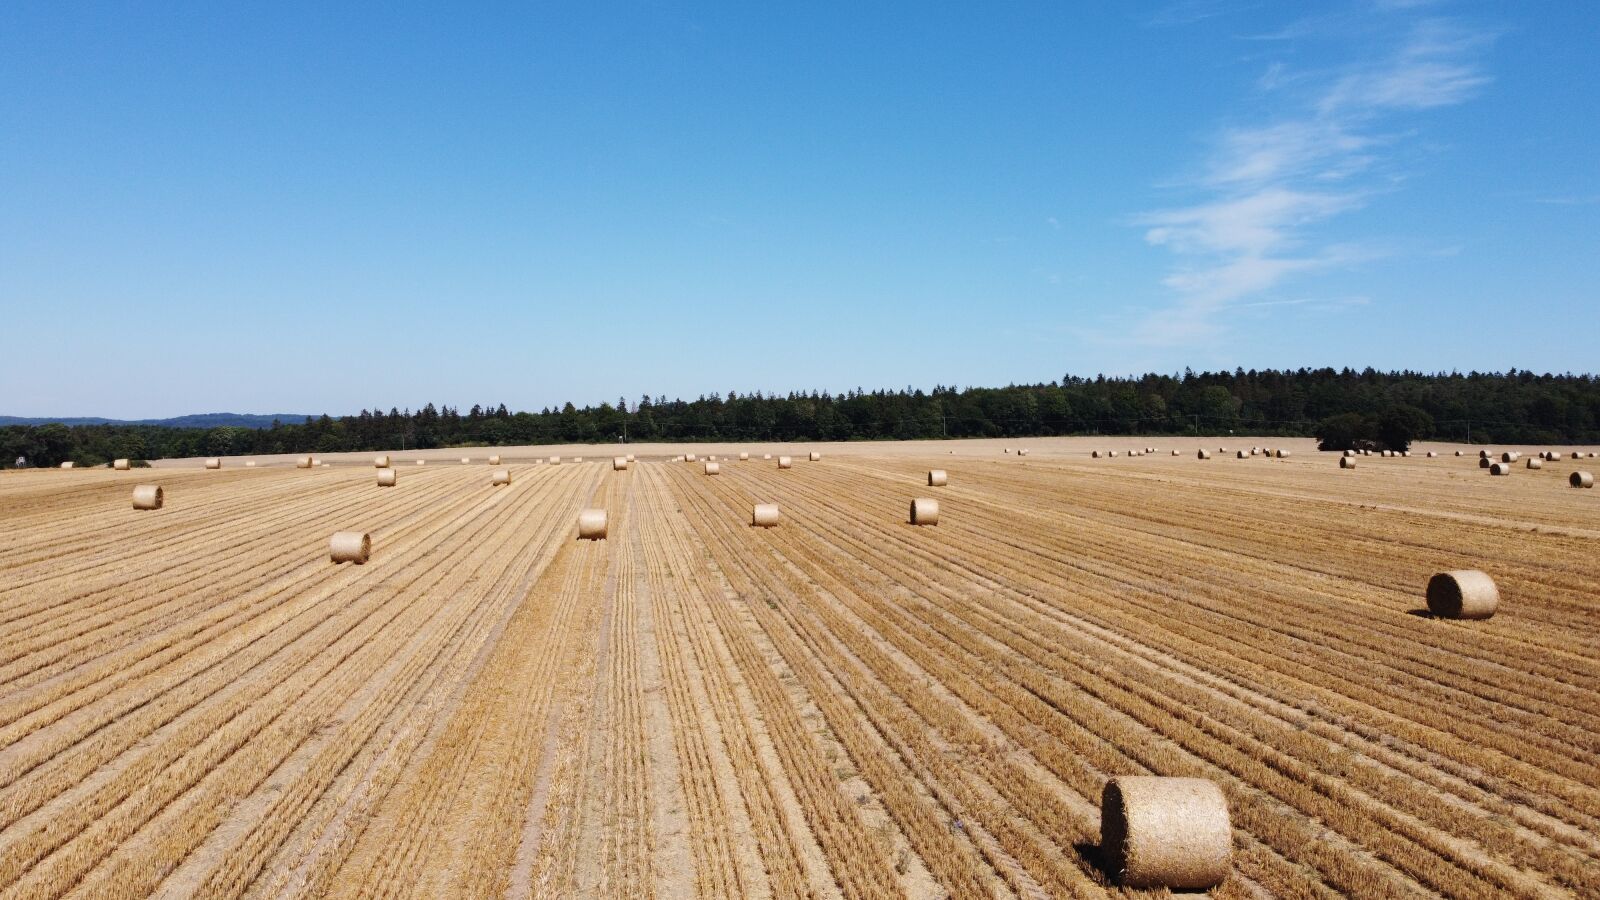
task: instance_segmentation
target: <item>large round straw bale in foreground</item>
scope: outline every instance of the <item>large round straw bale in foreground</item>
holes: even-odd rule
[[[786,456],[779,456],[777,467],[780,469],[788,469],[792,467],[792,462],[791,457],[784,455]]]
[[[380,469],[389,468],[391,464],[391,458],[387,455],[379,455],[374,458],[374,467]]]
[[[392,468],[379,469],[377,475],[377,485],[382,487],[395,486],[397,483],[397,470]]]
[[[615,471],[624,471],[628,469],[629,461],[624,457],[614,457],[612,461],[613,469]]]
[[[1581,471],[1574,471],[1569,477],[1569,483],[1571,487],[1578,488],[1592,488],[1594,484],[1594,477],[1591,472]]]
[[[1498,587],[1489,575],[1479,570],[1457,570],[1435,574],[1429,581],[1426,591],[1426,601],[1430,613],[1437,617],[1457,619],[1488,619],[1496,610],[1499,599]]]
[[[939,517],[939,505],[937,499],[927,498],[916,498],[911,501],[909,517],[910,525],[937,525]]]
[[[371,544],[370,535],[364,532],[342,531],[333,534],[330,540],[330,558],[335,563],[352,562],[359,565],[367,562],[370,556]]]
[[[1340,457],[1340,468],[1345,469],[1352,469],[1356,467],[1356,460],[1352,457]]]
[[[491,483],[492,486],[496,486],[509,485],[511,481],[510,473],[508,469],[499,469],[492,472]]]
[[[209,458],[205,460],[204,467],[207,469],[220,469],[222,464],[220,458]]]
[[[778,526],[780,513],[778,504],[774,503],[753,504],[751,526],[756,527],[770,528]]]
[[[129,460],[125,458],[120,458],[113,461],[112,468],[119,471],[126,471],[130,469],[131,465]]]
[[[707,461],[704,465],[704,475],[716,475],[720,473],[720,463]]]
[[[1231,863],[1232,831],[1226,798],[1215,784],[1207,779],[1146,776],[1124,776],[1111,779],[1103,790],[1101,801],[1101,854],[1113,879],[1126,887],[1200,890],[1216,886],[1228,876]]]
[[[583,509],[578,516],[578,539],[583,540],[604,540],[607,536],[607,517],[605,509]]]
[[[1211,458],[1211,453],[1203,448],[1197,451],[1197,459],[1204,460]]]
[[[814,451],[809,452],[809,461],[815,462],[816,461],[820,461],[822,457],[821,456],[820,452]]]
[[[1511,471],[1511,467],[1509,463],[1500,462],[1491,464],[1489,470],[1491,475],[1498,476],[1509,475]]]
[[[947,471],[940,469],[935,469],[928,472],[927,480],[928,486],[946,486],[948,482]]]
[[[297,458],[296,463],[296,468],[307,469],[312,468],[313,464],[312,456],[302,456]]]
[[[1531,469],[1541,469],[1543,462],[1540,458],[1531,457],[1526,460],[1526,468]]]
[[[132,506],[136,510],[156,510],[162,508],[164,501],[163,489],[157,485],[137,485],[133,492]]]

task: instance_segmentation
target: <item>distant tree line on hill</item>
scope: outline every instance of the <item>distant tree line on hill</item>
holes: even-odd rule
[[[175,428],[145,425],[11,426],[0,428],[0,465],[11,466],[19,456],[36,466],[104,464],[114,458],[144,459],[220,455],[415,449],[483,445],[673,441],[828,441],[1105,434],[1317,436],[1327,450],[1366,445],[1401,449],[1415,439],[1528,444],[1600,443],[1600,379],[1593,375],[1553,375],[1528,372],[1432,374],[1325,368],[1085,378],[1069,376],[1058,382],[991,388],[972,387],[786,394],[714,394],[689,401],[643,396],[637,401],[512,413],[503,405],[460,410],[428,404],[419,410],[366,411],[336,418],[325,416],[263,428]]]

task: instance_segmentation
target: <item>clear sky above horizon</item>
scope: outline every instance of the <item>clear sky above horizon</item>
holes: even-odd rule
[[[145,418],[214,411],[307,413],[502,402],[517,410],[657,395],[1035,382],[1082,374],[1333,365],[1428,370],[1596,371],[1600,221],[1600,3],[1368,1],[1317,3],[1184,0],[1143,4],[699,4],[441,5],[4,3],[0,21],[0,414]]]

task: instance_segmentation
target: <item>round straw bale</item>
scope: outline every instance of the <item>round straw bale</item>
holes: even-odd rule
[[[1219,446],[1216,452],[1223,452],[1223,453],[1227,452],[1227,448],[1224,446]]]
[[[687,453],[685,459],[689,462],[693,462],[697,461],[697,454],[691,453]]]
[[[1029,451],[1027,448],[1021,448],[1017,450],[1017,456],[1024,456],[1028,455]]]
[[[1356,467],[1356,460],[1352,457],[1340,457],[1340,468],[1345,469],[1352,469]]]
[[[822,457],[820,452],[814,451],[809,452],[809,461],[815,462],[820,461]]]
[[[911,501],[909,517],[910,525],[937,525],[939,517],[939,505],[937,499],[927,498],[916,498]]]
[[[387,455],[379,455],[374,458],[374,466],[377,468],[389,468],[391,464],[391,458]]]
[[[560,455],[553,455],[548,458],[548,463],[552,465],[556,465],[560,463],[561,459]]]
[[[604,509],[589,508],[581,511],[578,518],[578,540],[604,540],[607,536],[607,515]]]
[[[575,456],[572,461],[575,463],[581,463],[585,460],[583,456]]]
[[[1276,458],[1288,458],[1290,455],[1290,451],[1280,448],[1275,451]]]
[[[1177,449],[1172,449],[1170,455],[1175,457],[1180,456],[1180,451]]]
[[[1097,459],[1101,457],[1101,453],[1098,449],[1091,452],[1091,458]]]
[[[759,503],[753,505],[751,525],[755,527],[771,528],[777,526],[779,522],[780,512],[778,504],[774,503]]]
[[[488,464],[492,466],[497,466],[501,464],[501,457],[497,454],[493,454],[488,457]]]
[[[636,461],[634,454],[630,453],[625,456],[625,461],[631,464]]]
[[[738,453],[738,461],[747,461],[749,458],[749,453],[742,451]]]
[[[254,467],[258,464],[254,460],[250,460],[243,463],[247,467]]]
[[[1592,473],[1580,470],[1572,472],[1569,477],[1569,486],[1576,488],[1592,488],[1594,484],[1594,477]]]
[[[1455,457],[1462,457],[1465,453],[1459,449],[1455,451]]]
[[[1236,454],[1236,458],[1241,459],[1246,459],[1253,455],[1253,451],[1249,452],[1243,449],[1239,449]]]
[[[112,468],[119,471],[128,471],[131,467],[129,460],[125,458],[118,458],[113,461]]]
[[[704,474],[709,476],[714,475],[718,475],[720,472],[720,463],[707,461],[709,462],[704,463]]]
[[[1232,832],[1227,799],[1216,785],[1207,779],[1148,776],[1124,776],[1111,779],[1105,786],[1101,800],[1101,853],[1113,878],[1126,887],[1198,890],[1214,887],[1227,877],[1231,865]]]
[[[1153,454],[1157,452],[1157,448],[1153,447],[1147,447],[1146,450],[1147,453]]]
[[[1573,451],[1570,455],[1570,459],[1576,460],[1583,458],[1584,454],[1577,451]]]
[[[1501,462],[1490,465],[1490,474],[1496,476],[1509,475],[1512,470],[1510,463]]]
[[[1249,454],[1251,457],[1258,455],[1259,449],[1254,447],[1250,449]]]
[[[307,469],[312,468],[313,464],[312,456],[302,456],[297,458],[296,463],[296,468]]]
[[[509,470],[503,468],[495,470],[492,474],[491,481],[491,486],[498,486],[509,485],[511,481],[511,476]]]
[[[1400,451],[1399,456],[1409,458],[1411,454],[1409,450]]]
[[[1364,449],[1361,451],[1363,456],[1371,456],[1373,452],[1369,449]]]
[[[395,486],[397,483],[397,470],[392,468],[379,469],[377,475],[377,485],[382,487]]]
[[[469,464],[471,461],[469,457],[460,457],[460,464]]]
[[[792,467],[792,462],[791,457],[784,455],[778,457],[777,467],[780,469],[788,469]]]
[[[709,455],[706,457],[707,461],[717,461],[717,455]]]
[[[1530,457],[1526,461],[1526,468],[1536,470],[1542,468],[1543,462],[1540,458]]]
[[[341,531],[333,534],[330,540],[330,556],[333,563],[352,562],[359,565],[367,562],[370,556],[371,542],[369,533],[353,531]]]
[[[1426,454],[1427,458],[1434,458],[1438,455],[1436,451],[1428,451]]]
[[[1202,448],[1197,451],[1197,459],[1204,460],[1211,458],[1211,453]]]
[[[1490,576],[1480,570],[1455,570],[1433,575],[1426,588],[1426,601],[1430,614],[1441,618],[1462,619],[1487,619],[1495,613],[1499,599],[1498,587]]]
[[[628,469],[629,465],[629,461],[624,457],[613,457],[612,463],[614,471],[624,471]]]
[[[1507,463],[1515,462],[1519,459],[1521,455],[1519,452],[1511,451],[1507,451],[1501,454],[1501,461]]]
[[[1491,460],[1487,457],[1480,457],[1479,462],[1479,467],[1487,469],[1492,465]]]
[[[154,510],[162,508],[164,501],[164,493],[162,487],[155,485],[139,485],[134,488],[132,502],[134,510]]]
[[[1491,455],[1490,451],[1486,449],[1479,450],[1479,458],[1487,458]]]
[[[770,460],[772,459],[772,455],[770,454],[764,454],[763,456],[763,460]]]
[[[945,486],[949,483],[946,471],[942,469],[929,470],[927,477],[927,482],[929,486]]]
[[[220,458],[207,458],[204,463],[204,467],[207,469],[220,469],[222,465],[222,462]]]
[[[331,467],[331,463],[324,462],[319,465],[322,467]]]
[[[415,465],[422,466],[426,464],[426,460],[419,459],[415,461]]]
[[[1591,451],[1587,453],[1587,457],[1592,459],[1597,457],[1597,453],[1595,451]]]

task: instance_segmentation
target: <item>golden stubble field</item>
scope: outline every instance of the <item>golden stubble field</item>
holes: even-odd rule
[[[608,456],[554,466],[510,460],[511,485],[491,488],[489,466],[397,461],[398,485],[379,488],[371,467],[37,471],[0,473],[0,896],[833,897],[1103,896],[1097,800],[1109,775],[1203,776],[1222,786],[1232,810],[1235,864],[1216,896],[1600,897],[1600,492],[1567,488],[1571,462],[1492,479],[1467,458],[1362,459],[1354,471],[1296,441],[1291,459],[1194,459],[1195,441],[1117,437],[1082,446],[1162,446],[1161,455],[1097,460],[1039,441],[993,443],[1044,448],[1024,459],[979,445],[829,446],[820,462],[724,461],[717,477],[696,464],[649,460],[612,472]],[[1499,581],[1503,604],[1489,621],[1452,623],[1419,615],[1430,574],[1479,567]],[[362,567],[329,562],[328,536],[343,529],[371,532],[374,555]],[[609,511],[609,539],[577,542],[575,516],[590,505]],[[135,483],[161,483],[165,508],[136,513],[129,500]],[[906,524],[910,499],[939,499],[937,527]],[[780,504],[779,528],[749,527],[754,502]],[[926,486],[930,467],[949,471],[948,487]]]

